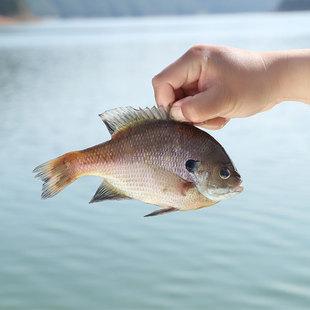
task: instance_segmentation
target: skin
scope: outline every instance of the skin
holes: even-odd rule
[[[287,101],[298,101],[310,104],[310,49],[273,52],[257,52],[228,47],[197,45],[188,50],[185,54],[154,77],[152,81],[157,104],[164,107],[175,120],[192,122],[197,125],[209,129],[219,129],[226,125],[231,118],[241,118],[250,116],[270,109],[280,102]]]

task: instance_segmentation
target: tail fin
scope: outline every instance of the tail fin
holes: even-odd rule
[[[82,175],[77,174],[75,167],[75,161],[77,158],[77,152],[71,152],[52,160],[47,162],[40,165],[33,170],[33,173],[37,173],[35,177],[40,179],[43,182],[41,198],[44,199],[51,198],[62,190]]]

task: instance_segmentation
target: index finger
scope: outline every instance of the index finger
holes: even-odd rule
[[[158,106],[163,106],[167,110],[169,110],[169,107],[175,102],[176,98],[176,91],[186,84],[191,83],[199,79],[201,62],[197,60],[197,52],[193,51],[193,47],[177,60],[166,68],[160,73],[153,78],[152,82],[154,90],[155,98]]]

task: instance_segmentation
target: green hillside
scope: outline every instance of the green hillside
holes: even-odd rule
[[[43,17],[47,16],[51,16],[63,18],[76,17],[95,17],[118,16],[166,15],[191,14],[212,13],[225,13],[246,12],[269,11],[273,11],[279,6],[280,0],[262,0],[258,1],[238,0],[158,0],[154,1],[150,0],[0,0],[0,15],[9,16],[15,16],[27,12],[34,15]],[[291,2],[288,0],[285,2]]]
[[[288,11],[305,10],[310,10],[310,0],[283,0],[280,4],[278,9],[281,11]]]
[[[12,16],[19,15],[25,12],[26,10],[27,5],[25,1],[26,0],[0,0],[0,15],[7,16]]]
[[[280,0],[262,0],[258,1],[238,0],[158,0],[154,1],[150,0],[65,0],[25,0],[31,12],[38,16],[80,17],[124,16],[157,15],[196,14],[203,13],[249,12],[260,11],[273,11],[278,5]]]

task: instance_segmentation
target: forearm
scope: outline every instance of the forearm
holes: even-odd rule
[[[295,50],[261,53],[263,59],[270,78],[271,87],[275,93],[273,94],[275,103],[278,103],[284,101],[298,101],[310,104],[310,48],[305,50]]]

